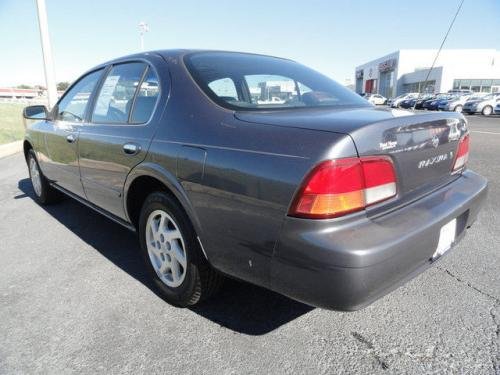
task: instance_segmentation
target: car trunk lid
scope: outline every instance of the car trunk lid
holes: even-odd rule
[[[330,110],[323,109],[258,112],[238,112],[234,114],[240,120],[280,126],[288,126],[340,133],[349,135],[353,140],[359,156],[388,155],[392,158],[397,173],[398,197],[392,200],[395,204],[416,198],[452,181],[456,176],[452,171],[459,140],[467,131],[465,120],[461,114],[452,112],[428,113],[415,113],[407,111],[369,108],[350,108],[352,109]]]

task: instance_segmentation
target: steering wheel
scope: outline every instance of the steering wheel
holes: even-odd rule
[[[67,111],[61,111],[58,117],[62,117],[60,118],[64,121],[77,121],[81,122],[83,119],[79,116],[71,112]],[[70,117],[71,119],[66,118],[66,117]]]

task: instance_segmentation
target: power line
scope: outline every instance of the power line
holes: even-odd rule
[[[432,64],[428,72],[423,85],[425,91],[427,84],[428,80],[432,70],[437,60],[445,42],[451,30],[460,11],[465,0],[461,0],[461,1],[457,10],[454,16],[444,37],[439,48]],[[414,110],[416,105],[416,101],[420,98],[420,91],[419,89],[419,93],[415,102],[413,109]]]

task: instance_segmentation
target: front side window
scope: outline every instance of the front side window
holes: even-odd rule
[[[100,78],[103,70],[101,69],[87,75],[78,81],[64,96],[58,104],[57,109],[56,120],[74,122],[83,122],[85,117],[85,112],[89,102],[90,97]]]
[[[222,52],[201,52],[192,54],[186,56],[185,60],[188,70],[202,90],[218,104],[230,109],[261,110],[332,106],[332,107],[355,106],[371,106],[355,93],[323,75],[315,71],[290,60],[258,55]]]
[[[92,117],[92,122],[103,123],[127,123],[132,107],[135,94],[146,68],[146,64],[142,63],[124,63],[112,67],[107,76],[101,88],[96,101]]]

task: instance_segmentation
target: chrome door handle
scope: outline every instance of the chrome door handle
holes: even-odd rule
[[[72,134],[68,134],[70,135],[67,135],[66,139],[68,143],[74,143],[76,141],[76,137]]]
[[[129,155],[133,155],[137,154],[140,150],[140,146],[137,145],[132,143],[127,143],[123,145],[123,149],[124,153]]]

